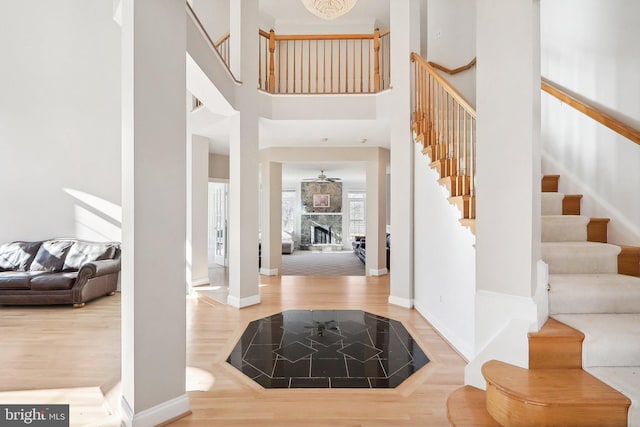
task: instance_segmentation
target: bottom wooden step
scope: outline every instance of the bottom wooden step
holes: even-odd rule
[[[539,332],[532,332],[528,334],[529,344],[529,369],[582,369],[582,345],[584,338],[584,334],[550,317]]]
[[[491,416],[486,408],[486,400],[484,391],[471,386],[460,387],[450,395],[447,400],[447,415],[451,426],[456,427],[498,427],[500,426]]]
[[[501,425],[514,427],[538,425],[563,427],[568,426],[627,426],[628,410],[631,403],[629,399],[611,387],[581,369],[534,369],[530,370],[493,360],[483,364],[482,372],[487,382],[486,401],[487,412]]]

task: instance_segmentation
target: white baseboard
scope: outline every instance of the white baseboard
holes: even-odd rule
[[[242,308],[261,303],[260,302],[260,294],[248,297],[242,298],[238,298],[234,296],[229,295],[227,298],[227,304],[233,307],[238,308]]]
[[[390,304],[406,308],[413,308],[414,304],[414,303],[413,299],[408,299],[390,295],[388,299],[389,304]]]
[[[415,306],[416,311],[428,322],[429,322],[438,334],[464,358],[466,363],[474,357],[472,343],[466,342],[455,334],[438,319],[428,313],[428,311],[416,301]]]
[[[385,268],[381,269],[370,269],[369,271],[369,275],[372,276],[380,276],[388,274],[388,270]]]
[[[192,279],[190,285],[192,287],[204,286],[209,284],[209,278],[207,277],[202,277],[204,278]]]
[[[274,276],[278,275],[278,270],[277,268],[271,269],[264,268],[260,268],[259,273],[262,275],[270,276]]]
[[[190,404],[187,394],[183,395],[142,411],[136,414],[134,414],[124,395],[121,400],[122,425],[126,427],[152,427],[190,412]]]

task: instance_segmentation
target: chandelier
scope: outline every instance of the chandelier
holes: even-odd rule
[[[357,0],[301,0],[304,5],[310,12],[319,17],[328,20],[337,18],[349,12],[357,2]]]

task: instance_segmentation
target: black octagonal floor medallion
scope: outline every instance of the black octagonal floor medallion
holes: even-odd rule
[[[226,361],[265,388],[394,388],[427,363],[429,359],[400,322],[359,310],[290,310],[254,321],[249,324]]]

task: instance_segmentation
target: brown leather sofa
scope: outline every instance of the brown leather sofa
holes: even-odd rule
[[[112,295],[116,292],[120,266],[120,248],[117,242],[91,242],[74,239],[53,239],[44,241],[32,242],[17,241],[0,245],[0,305],[32,305],[71,304],[75,307],[83,307],[86,302],[104,295]]]

